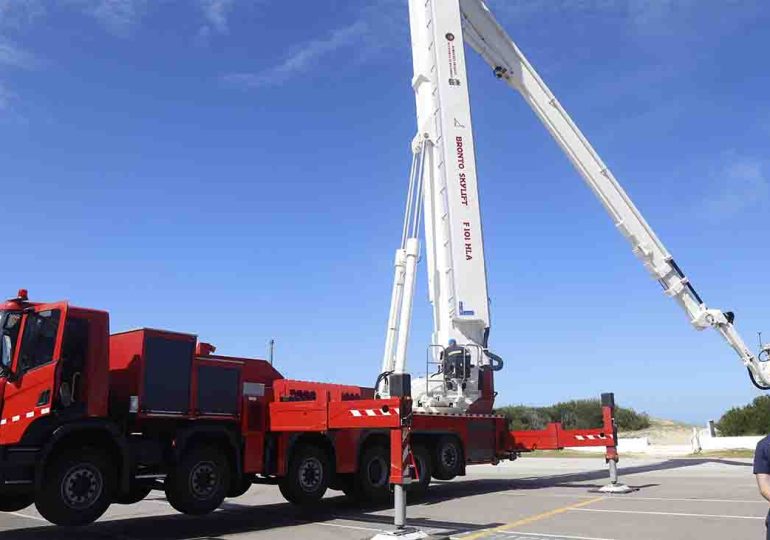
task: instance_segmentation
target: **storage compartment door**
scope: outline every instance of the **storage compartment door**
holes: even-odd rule
[[[141,407],[145,413],[162,413],[185,414],[189,413],[190,384],[195,341],[175,339],[162,336],[150,335],[146,337],[144,352],[144,374]]]

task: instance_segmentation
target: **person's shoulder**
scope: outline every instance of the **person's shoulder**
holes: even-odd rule
[[[757,451],[758,450],[763,449],[761,450],[766,450],[770,449],[770,435],[768,435],[759,440],[756,446]]]

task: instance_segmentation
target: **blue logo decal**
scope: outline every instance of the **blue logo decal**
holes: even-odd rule
[[[459,304],[459,311],[461,316],[471,316],[476,314],[473,310],[465,310],[462,301],[460,301]]]

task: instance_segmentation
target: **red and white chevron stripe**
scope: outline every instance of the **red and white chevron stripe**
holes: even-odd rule
[[[589,440],[602,440],[607,439],[607,436],[603,434],[599,434],[597,435],[575,435],[575,439],[580,441]]]
[[[351,409],[350,412],[352,416],[357,417],[364,417],[389,416],[394,415],[398,416],[399,412],[399,408],[388,409],[390,410],[374,409]]]

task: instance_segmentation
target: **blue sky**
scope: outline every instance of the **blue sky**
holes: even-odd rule
[[[406,7],[400,0],[348,2],[73,0],[57,2],[0,0],[0,151],[4,222],[2,280],[5,296],[27,286],[35,299],[60,300],[110,310],[114,330],[147,325],[197,333],[225,354],[263,356],[270,337],[277,339],[277,365],[287,377],[371,385],[378,371],[390,293],[392,253],[399,239],[414,117]],[[770,80],[764,51],[770,50],[770,8],[765,1],[671,0],[495,0],[493,10],[591,140],[710,305],[737,311],[737,324],[751,344],[762,328],[770,339],[768,221],[770,206]],[[733,353],[714,332],[697,333],[646,274],[585,186],[518,96],[495,80],[477,57],[468,54],[493,322],[490,345],[507,363],[497,378],[498,402],[542,404],[614,390],[620,402],[660,416],[701,422],[756,396]],[[415,372],[422,370],[430,325],[423,272],[420,277],[410,360]]]

